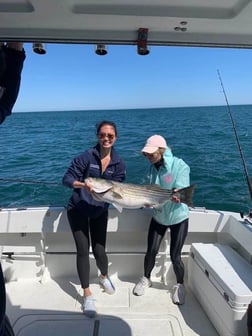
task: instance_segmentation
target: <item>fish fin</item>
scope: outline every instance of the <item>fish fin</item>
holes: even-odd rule
[[[190,186],[185,188],[180,189],[176,192],[178,192],[180,196],[180,201],[186,204],[190,207],[194,207],[193,204],[192,198],[194,193],[195,185],[196,184],[194,184]]]
[[[119,204],[112,203],[113,206],[121,213],[123,209],[124,208],[118,205]]]
[[[113,197],[117,199],[123,199],[123,190],[120,188],[113,188],[112,193],[113,191]]]
[[[113,187],[111,186],[106,186],[108,187],[103,187],[95,188],[97,187],[92,187],[92,191],[96,192],[97,193],[103,193],[111,189]]]

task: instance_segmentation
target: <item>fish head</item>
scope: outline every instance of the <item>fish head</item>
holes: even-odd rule
[[[99,193],[103,193],[111,189],[112,187],[112,183],[108,180],[100,178],[88,177],[87,177],[84,182],[89,185],[91,186],[92,190],[93,191],[99,194]]]

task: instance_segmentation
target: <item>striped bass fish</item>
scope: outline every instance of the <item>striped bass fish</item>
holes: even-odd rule
[[[174,191],[175,190],[164,189],[156,185],[140,185],[125,183],[115,182],[115,181],[98,178],[89,177],[85,179],[85,183],[89,185],[92,189],[91,194],[95,200],[112,204],[119,212],[122,212],[123,208],[132,209],[143,208],[143,207],[160,209],[162,205],[171,200],[174,195],[178,197],[182,203],[184,203],[193,208],[192,198],[195,186],[194,185]]]

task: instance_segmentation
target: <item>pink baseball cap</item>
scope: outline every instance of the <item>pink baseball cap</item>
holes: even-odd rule
[[[163,137],[159,135],[154,135],[148,138],[144,147],[142,150],[142,152],[151,154],[157,151],[159,147],[160,148],[167,148],[166,140]]]

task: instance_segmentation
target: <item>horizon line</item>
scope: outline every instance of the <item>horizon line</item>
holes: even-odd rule
[[[76,109],[72,110],[66,109],[61,109],[43,110],[39,110],[33,111],[35,110],[25,111],[13,111],[12,113],[29,113],[50,112],[64,112],[68,111],[75,112],[80,112],[101,111],[112,111],[119,110],[117,111],[130,110],[143,110],[164,109],[170,109],[189,108],[210,107],[222,107],[227,106],[224,104],[222,105],[197,105],[177,106],[171,106],[163,107],[165,106],[147,107],[141,107],[131,108],[133,107],[125,108],[107,108],[103,109],[99,108],[97,109],[93,108],[89,109]],[[243,106],[252,105],[252,104],[246,103],[248,104],[233,104],[229,106]]]

